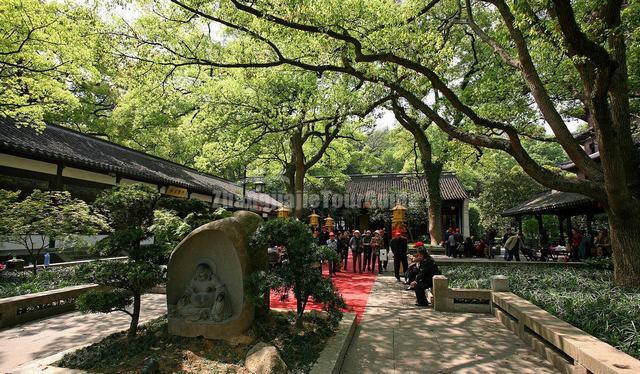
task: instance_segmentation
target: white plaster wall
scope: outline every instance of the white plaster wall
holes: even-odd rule
[[[106,237],[106,235],[95,235],[91,236],[80,236],[79,238],[80,242],[76,241],[68,241],[60,240],[56,241],[56,248],[59,249],[68,248],[75,245],[84,246],[89,246],[93,245],[102,239]],[[19,244],[14,243],[10,242],[0,242],[0,252],[24,250],[24,247]],[[32,239],[36,247],[42,244],[41,236],[32,236]],[[143,245],[153,244],[154,240],[152,237],[140,242]],[[46,236],[44,242],[48,245],[49,240]]]
[[[155,188],[159,187],[157,185],[145,182],[133,180],[125,178],[123,178],[120,180],[120,184],[126,185],[131,184],[141,184],[150,186]]]
[[[0,166],[2,166],[48,174],[57,175],[57,165],[52,163],[43,162],[29,159],[6,154],[0,152]]]
[[[97,173],[75,168],[69,167],[65,167],[62,172],[63,177],[67,177],[82,180],[99,183],[112,185],[116,185],[116,177],[106,174]]]
[[[199,200],[209,203],[213,202],[212,201],[212,197],[207,195],[196,193],[191,193],[190,198],[193,199]]]

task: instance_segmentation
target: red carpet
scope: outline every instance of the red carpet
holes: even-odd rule
[[[369,272],[358,273],[354,274],[352,264],[352,258],[350,253],[348,263],[348,267],[347,271],[341,269],[341,272],[337,273],[333,280],[335,286],[344,299],[347,305],[346,312],[356,313],[357,317],[357,322],[359,323],[365,310],[369,294],[376,277],[376,275]],[[272,293],[270,302],[271,308],[296,309],[296,303],[292,293],[286,301],[280,301],[279,296]],[[310,300],[305,310],[321,310],[321,305],[313,303]],[[328,269],[326,263],[323,269],[323,274],[328,277]]]

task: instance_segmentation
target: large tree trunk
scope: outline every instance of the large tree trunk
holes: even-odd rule
[[[306,172],[303,147],[302,135],[300,131],[297,131],[292,134],[291,142],[293,170],[293,178],[289,180],[292,184],[290,193],[293,192],[293,200],[294,216],[299,219],[303,219],[303,206],[304,184],[304,180]]]
[[[600,158],[604,176],[607,199],[606,204],[610,229],[610,234],[615,270],[615,281],[617,285],[640,287],[640,213],[640,166],[633,142],[630,119],[628,78],[626,56],[626,49],[623,32],[616,29],[610,36],[608,42],[614,62],[605,68],[601,66],[591,88],[585,83],[585,91],[590,93],[590,110],[594,114],[597,139],[599,146]],[[608,87],[606,92],[601,87]]]
[[[433,162],[432,157],[432,148],[424,129],[414,120],[396,103],[394,103],[394,113],[397,120],[405,129],[411,132],[418,147],[421,161],[427,181],[428,191],[428,204],[429,232],[431,245],[439,245],[442,241],[442,201],[440,187],[440,177],[443,169],[443,165],[440,161]]]
[[[623,286],[627,286],[640,287],[640,247],[637,242],[640,238],[640,208],[636,206],[634,214],[627,216],[620,216],[610,210],[608,212],[610,231],[610,237],[613,254],[615,284]]]
[[[33,266],[32,272],[35,277],[37,274],[37,258],[36,254],[31,254],[31,259]]]
[[[428,165],[424,165],[425,169],[425,174],[428,184],[428,200],[429,204],[428,208],[429,228],[430,241],[431,245],[440,245],[443,239],[442,236],[442,201],[440,187],[440,179],[443,166],[439,163],[431,163],[429,168],[427,170]]]

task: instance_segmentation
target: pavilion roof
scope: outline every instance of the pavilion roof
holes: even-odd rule
[[[348,175],[352,179],[344,185],[346,194],[355,194],[364,195],[370,193],[403,192],[415,193],[424,197],[428,197],[427,178],[422,175],[418,176],[410,173],[394,173],[390,174],[360,174]],[[455,173],[443,172],[440,178],[440,186],[441,196],[444,201],[453,200],[460,200],[467,199],[468,195]]]
[[[501,216],[515,216],[539,214],[553,214],[565,211],[585,211],[601,210],[595,200],[583,195],[575,193],[549,190],[533,196],[529,199],[517,205],[502,212]]]
[[[0,117],[0,152],[6,152],[54,163],[61,162],[69,166],[105,173],[117,173],[123,177],[163,185],[171,185],[186,188],[193,192],[214,195],[218,193],[226,193],[242,198],[242,186],[227,180],[157,157],[101,139],[96,138],[70,129],[49,124],[42,130],[37,130],[31,127],[18,127],[12,119]],[[281,206],[280,202],[265,194],[247,190],[246,195],[247,199],[268,206]]]

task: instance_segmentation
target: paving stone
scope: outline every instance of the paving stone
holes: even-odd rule
[[[98,341],[110,334],[127,329],[131,318],[123,313],[115,312],[108,315],[99,313],[89,314],[82,314],[78,312],[72,312],[41,320],[34,321],[5,330],[0,337],[0,373],[10,372],[15,367],[50,356],[62,351],[82,345]],[[164,295],[150,294],[142,296],[140,324],[166,314],[166,300]]]
[[[436,312],[431,308],[419,308],[414,306],[415,298],[414,293],[403,290],[406,286],[397,282],[391,273],[378,276],[370,294],[363,318],[345,359],[341,373],[439,373],[558,373],[551,365],[525,346],[521,340],[501,325],[496,319],[489,315],[466,313],[446,313]]]

